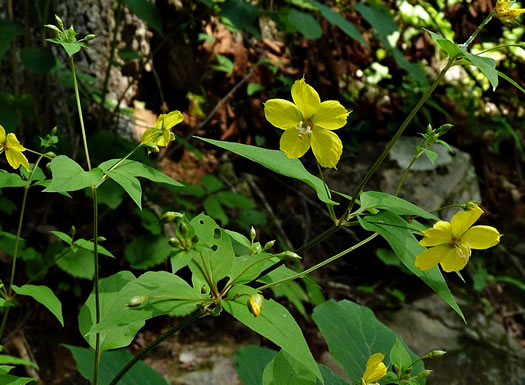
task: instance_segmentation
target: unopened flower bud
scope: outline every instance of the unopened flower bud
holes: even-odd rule
[[[177,248],[182,248],[182,244],[179,238],[175,237],[171,237],[168,241],[168,242],[172,247]]]
[[[94,34],[89,34],[85,36],[83,40],[88,41],[92,40],[92,39],[96,38],[96,35]]]
[[[448,130],[454,126],[455,125],[449,124],[443,124],[438,128],[438,132],[440,136],[445,134]]]
[[[254,227],[252,226],[251,225],[249,236],[250,234],[250,239],[252,243],[253,243],[256,237],[256,231]]]
[[[97,239],[98,242],[103,242],[107,240],[108,239],[103,236],[98,236]]]
[[[161,224],[173,222],[176,218],[180,218],[184,216],[182,213],[172,211],[168,211],[161,215],[161,216],[159,219],[159,223],[163,223]]]
[[[188,226],[185,222],[181,222],[180,225],[180,230],[183,237],[186,237],[188,233]]]
[[[434,350],[430,352],[430,357],[428,358],[439,358],[444,356],[447,352],[442,350]]]
[[[53,135],[53,136],[57,134],[57,126],[53,127],[51,131],[51,135]]]
[[[422,371],[414,378],[424,378],[430,376],[433,372],[434,371],[430,370],[427,369]]]
[[[268,242],[264,245],[263,250],[264,251],[271,249],[274,245],[275,244],[275,240],[273,240]]]
[[[128,307],[136,307],[142,305],[148,298],[144,296],[133,296],[128,302]]]
[[[64,29],[64,27],[63,23],[61,19],[58,15],[55,15],[55,18],[57,23],[62,30]]]
[[[288,251],[283,252],[284,257],[288,259],[299,260],[302,258],[297,254],[291,251],[287,250]]]
[[[73,238],[76,232],[76,228],[73,224],[70,229],[70,233]]]
[[[52,159],[56,157],[56,154],[54,152],[50,151],[48,153],[47,151],[44,155],[48,158],[51,158]]]
[[[249,298],[248,303],[248,307],[251,313],[256,317],[258,317],[261,312],[262,308],[262,305],[264,298],[262,295],[257,293],[258,294],[251,295]]]
[[[47,24],[43,26],[52,30],[58,35],[58,34],[62,32],[61,31],[59,28],[54,25],[50,24]]]

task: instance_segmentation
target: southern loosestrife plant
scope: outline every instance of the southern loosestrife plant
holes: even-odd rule
[[[430,148],[436,144],[447,144],[439,138],[452,126],[428,127],[410,165],[405,170],[394,195],[362,190],[422,106],[452,67],[466,65],[478,67],[495,89],[499,85],[495,60],[469,51],[469,45],[494,15],[504,20],[511,20],[524,10],[509,8],[509,1],[498,1],[495,9],[464,44],[458,44],[428,30],[435,43],[448,57],[442,70],[396,132],[382,154],[370,168],[344,206],[339,209],[323,176],[322,168],[336,168],[343,150],[342,142],[334,131],[346,125],[349,112],[338,100],[321,101],[314,88],[307,84],[305,77],[296,81],[291,88],[292,101],[272,98],[264,103],[264,115],[272,125],[283,130],[279,151],[204,138],[199,139],[247,158],[279,174],[305,182],[314,189],[320,201],[326,205],[333,222],[331,227],[294,251],[274,252],[274,241],[260,243],[253,227],[248,236],[223,228],[204,213],[189,219],[184,213],[167,212],[160,216],[159,222],[171,226],[175,235],[166,240],[172,247],[169,271],[149,271],[137,277],[130,271],[121,271],[108,277],[99,278],[98,253],[112,254],[99,245],[97,190],[108,180],[115,181],[141,209],[142,192],[138,178],[182,188],[182,184],[151,167],[129,158],[143,147],[149,153],[168,146],[175,138],[171,129],[184,120],[180,110],[160,115],[154,126],[146,130],[140,143],[124,158],[108,160],[92,168],[76,78],[74,57],[94,35],[77,40],[74,28],[65,29],[62,20],[56,17],[57,25],[46,25],[56,35],[48,40],[63,47],[70,59],[87,170],[71,158],[49,152],[58,139],[54,130],[42,140],[42,153],[31,150],[20,143],[14,133],[7,133],[0,125],[0,149],[15,172],[0,171],[0,187],[24,188],[10,273],[0,285],[0,306],[3,310],[0,337],[5,334],[10,311],[17,295],[29,296],[49,309],[63,325],[61,302],[47,286],[14,281],[29,188],[39,187],[43,194],[56,193],[65,194],[84,189],[90,189],[93,203],[93,234],[90,240],[74,239],[75,233],[52,232],[72,250],[82,248],[93,254],[93,291],[81,308],[78,319],[79,329],[91,350],[69,346],[77,361],[90,357],[91,371],[81,373],[93,383],[124,383],[134,369],[134,377],[147,369],[139,361],[160,342],[201,318],[229,313],[240,322],[279,346],[282,351],[273,355],[263,372],[255,372],[267,383],[278,383],[279,378],[289,378],[291,373],[300,374],[303,384],[344,384],[349,383],[315,362],[299,326],[285,307],[271,298],[267,290],[282,287],[348,254],[378,236],[384,237],[404,265],[427,284],[464,319],[438,265],[446,272],[458,272],[468,264],[472,249],[485,249],[498,244],[501,234],[492,226],[472,226],[484,212],[473,202],[456,204],[460,210],[449,223],[398,196],[412,165],[423,153],[433,161],[437,155]],[[441,357],[445,352],[435,350],[421,357],[414,355],[396,335],[377,320],[369,309],[346,300],[324,302],[316,307],[312,316],[338,362],[344,369],[351,384],[367,385],[376,383],[421,384],[431,372],[423,368],[423,360]],[[359,225],[371,233],[368,237],[316,265],[299,272],[286,267],[286,262],[299,260],[301,254],[328,238],[342,227]],[[127,353],[117,359],[114,350],[128,346],[147,320],[160,315],[186,317],[133,358]],[[318,163],[319,178],[307,171],[299,159],[311,148]],[[249,360],[263,357],[252,351],[239,361],[241,377],[256,370]],[[0,383],[26,383],[33,380],[9,375],[10,367],[0,365]],[[123,367],[110,378],[101,378],[100,366],[107,362],[121,362]],[[177,274],[183,269],[191,271],[191,280],[185,280]],[[10,356],[5,364],[31,364]],[[436,221],[430,229],[420,223],[419,219]],[[349,329],[349,335],[334,335],[333,330]],[[34,154],[36,161],[31,164],[23,152]],[[39,164],[49,161],[50,175]],[[360,332],[352,329],[357,322],[364,328]],[[55,263],[63,257],[63,252],[55,257]],[[21,167],[27,172],[16,173]]]

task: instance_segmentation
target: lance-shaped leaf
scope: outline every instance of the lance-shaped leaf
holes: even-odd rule
[[[282,175],[303,181],[315,190],[319,199],[327,204],[337,205],[338,203],[333,201],[327,193],[322,180],[311,174],[306,170],[301,162],[297,159],[288,158],[282,151],[276,150],[271,150],[243,144],[210,139],[198,137],[195,137],[201,140],[232,152],[255,162],[273,171]]]
[[[439,218],[416,205],[398,197],[385,193],[373,191],[368,191],[360,194],[361,209],[359,211],[372,208],[386,210],[399,215],[411,215],[438,221]]]
[[[51,290],[46,286],[41,286],[26,284],[21,287],[15,286],[17,285],[12,285],[13,290],[19,295],[29,296],[46,307],[59,321],[62,326],[64,326],[64,323],[62,313],[62,305],[60,301]]]

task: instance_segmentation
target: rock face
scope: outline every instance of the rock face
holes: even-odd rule
[[[485,316],[477,309],[469,308],[468,303],[459,303],[465,314],[468,324],[464,323],[456,313],[444,302],[436,294],[414,302],[410,306],[394,313],[392,319],[382,320],[385,324],[402,337],[408,346],[418,355],[423,355],[434,349],[446,350],[447,354],[441,358],[425,361],[426,368],[434,370],[433,374],[428,378],[427,385],[503,384],[512,385],[525,384],[525,355],[522,348],[506,331],[501,324],[489,316]]]
[[[453,148],[455,153],[451,154],[442,146],[438,144],[432,147],[432,151],[439,153],[434,165],[423,155],[416,161],[406,179],[400,194],[401,197],[414,203],[429,211],[448,205],[458,203],[465,203],[471,200],[480,200],[479,183],[469,154]],[[404,171],[410,162],[416,150],[416,146],[420,144],[422,138],[416,137],[401,137],[393,148],[387,159],[376,173],[365,190],[374,190],[394,194]],[[347,155],[340,163],[338,171],[330,172],[327,177],[329,186],[338,191],[351,194],[360,179],[381,153],[386,146],[386,143],[369,143],[362,146],[357,154]],[[458,209],[448,209],[441,211],[438,215],[445,220],[449,220]]]

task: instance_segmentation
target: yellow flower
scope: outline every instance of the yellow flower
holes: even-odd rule
[[[311,147],[316,158],[322,167],[335,168],[342,153],[342,143],[338,136],[331,131],[346,126],[347,117],[349,113],[338,101],[332,100],[321,102],[318,94],[313,87],[307,84],[304,79],[295,81],[292,87],[291,92],[294,103],[281,99],[270,99],[264,105],[264,112],[267,120],[274,126],[284,130],[280,143],[280,149],[290,158],[296,159],[302,157]]]
[[[501,235],[495,227],[478,225],[473,227],[472,226],[483,213],[482,209],[476,206],[474,208],[456,213],[451,220],[451,222],[441,221],[437,222],[433,227],[424,231],[424,238],[419,243],[423,246],[430,247],[417,256],[415,262],[416,267],[422,270],[427,270],[433,267],[439,263],[445,272],[459,271],[465,267],[468,262],[471,255],[471,249],[487,249],[498,244]]]
[[[262,295],[257,293],[258,294],[251,295],[249,298],[248,303],[248,307],[251,313],[256,317],[258,317],[261,312],[262,308],[262,305],[264,298]]]
[[[3,126],[0,125],[0,154],[5,151],[6,158],[10,166],[17,170],[21,164],[27,171],[30,171],[29,167],[29,163],[26,157],[21,153],[26,150],[20,143],[13,132],[6,135],[6,132]]]
[[[158,146],[162,147],[166,147],[175,137],[171,130],[171,128],[183,121],[183,116],[180,111],[176,110],[166,114],[161,114],[156,121],[155,126],[146,130],[143,135],[141,143],[152,146],[157,153],[159,150]]]
[[[525,13],[525,9],[512,8],[508,8],[510,1],[511,0],[497,0],[496,7],[496,13],[497,17],[503,20],[510,20],[514,18],[515,18],[523,13]]]
[[[362,377],[362,385],[368,385],[384,377],[387,373],[387,368],[383,362],[385,355],[381,353],[375,353],[369,358],[367,362],[365,371]]]

